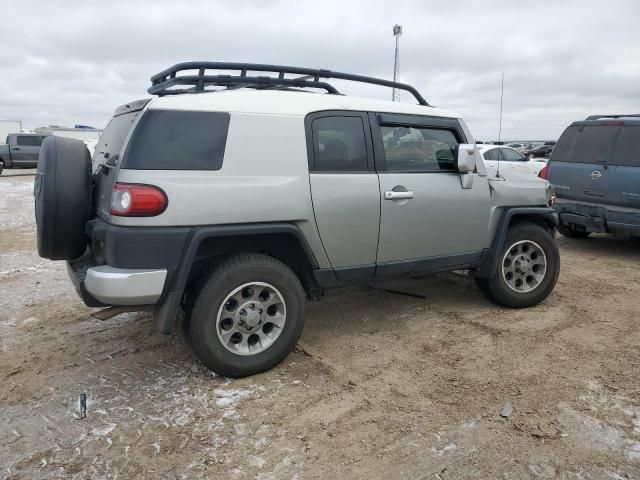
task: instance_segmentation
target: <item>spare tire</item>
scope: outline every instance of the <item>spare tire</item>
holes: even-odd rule
[[[39,156],[34,188],[38,254],[42,257],[54,260],[69,260],[77,258],[84,253],[87,243],[85,232],[86,223],[90,219],[92,198],[91,160],[89,152],[85,144],[79,140],[54,136],[49,136],[43,141]]]

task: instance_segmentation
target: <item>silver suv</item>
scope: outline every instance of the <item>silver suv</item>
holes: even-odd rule
[[[158,96],[119,106],[97,145],[92,159],[82,142],[52,136],[43,142],[35,185],[38,252],[44,258],[68,261],[68,272],[85,304],[92,307],[109,307],[103,317],[129,310],[151,309],[160,332],[170,334],[180,309],[184,311],[184,329],[191,347],[205,365],[221,375],[236,377],[262,372],[276,365],[292,350],[303,329],[305,298],[318,299],[327,289],[379,279],[462,269],[471,271],[481,291],[493,301],[511,308],[529,307],[543,301],[553,289],[559,272],[559,255],[554,239],[557,217],[552,208],[553,194],[547,182],[537,179],[509,181],[488,173],[468,127],[458,115],[430,106],[412,86],[384,80],[330,71],[269,65],[191,62],[178,64],[152,77],[149,93]],[[328,82],[331,78],[405,90],[415,97],[417,105],[343,96]]]

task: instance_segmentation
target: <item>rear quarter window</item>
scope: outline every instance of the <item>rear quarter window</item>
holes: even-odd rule
[[[131,137],[121,166],[128,169],[181,170],[219,170],[222,166],[230,118],[229,114],[224,112],[202,112],[159,110],[149,110],[144,113]]]

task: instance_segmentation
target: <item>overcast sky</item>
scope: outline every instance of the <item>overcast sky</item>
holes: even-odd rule
[[[640,2],[632,0],[568,1],[368,1],[330,0],[303,2],[255,1],[116,1],[21,1],[5,2],[0,30],[0,69],[4,86],[0,91],[0,118],[23,120],[23,127],[83,124],[104,127],[117,105],[145,96],[151,74],[185,60],[239,61],[281,64],[331,69],[392,79],[394,43],[392,29],[395,22],[403,25],[400,80],[415,85],[431,104],[461,113],[478,139],[495,139],[498,129],[501,72],[505,73],[503,139],[555,139],[569,122],[596,113],[640,113]],[[346,94],[390,98],[388,90],[355,85],[339,85]],[[403,94],[402,101],[410,101],[410,94]]]

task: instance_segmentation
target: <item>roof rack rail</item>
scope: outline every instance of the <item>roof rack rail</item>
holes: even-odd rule
[[[594,115],[588,116],[585,120],[585,121],[594,120],[598,120],[602,118],[614,118],[635,117],[640,117],[640,114],[612,114],[608,115]]]
[[[335,87],[320,79],[337,79],[388,87],[407,91],[413,95],[420,105],[430,106],[418,91],[411,85],[365,76],[331,71],[327,70],[264,64],[217,62],[182,62],[152,76],[151,81],[152,85],[147,89],[148,93],[160,96],[213,91],[205,87],[220,86],[231,88],[282,89],[315,88],[324,89],[330,94],[339,94]],[[206,70],[239,70],[239,75],[207,75]],[[249,76],[246,72],[277,73],[277,77],[265,76]],[[198,74],[188,75],[177,75],[185,70],[197,70]],[[188,85],[192,88],[170,89],[178,85]],[[296,78],[285,78],[286,74],[301,75]]]

